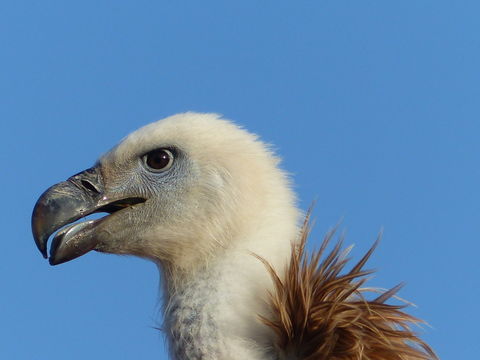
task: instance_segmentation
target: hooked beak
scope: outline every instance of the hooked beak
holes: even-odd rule
[[[56,231],[60,229],[54,237],[50,249],[50,265],[56,265],[74,259],[94,249],[99,242],[99,238],[96,234],[96,229],[108,216],[94,220],[87,220],[75,223],[74,222],[91,214],[100,212],[113,213],[136,204],[145,202],[146,199],[138,197],[112,198],[105,194],[104,181],[97,165],[49,188],[42,194],[35,205],[32,216],[32,231],[35,242],[42,255],[47,259],[47,243],[50,236]]]

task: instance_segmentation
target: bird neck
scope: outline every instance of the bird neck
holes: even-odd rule
[[[297,230],[294,221],[288,221],[271,228],[265,226],[260,229],[255,229],[255,236],[245,234],[245,239],[236,239],[241,246],[234,246],[224,251],[221,255],[192,271],[182,274],[172,269],[164,269],[165,285],[165,319],[164,328],[169,338],[172,357],[177,360],[206,359],[227,359],[236,360],[244,359],[259,360],[274,359],[274,335],[270,329],[260,321],[259,315],[268,316],[270,310],[268,305],[268,292],[273,290],[273,284],[264,264],[254,254],[261,256],[271,263],[277,269],[283,269],[291,255],[291,243],[295,238]]]
[[[269,333],[265,326],[258,321],[258,314],[265,314],[264,304],[261,299],[266,300],[266,290],[269,286],[261,285],[259,279],[268,277],[264,269],[260,274],[247,268],[252,265],[248,258],[244,259],[248,264],[241,265],[238,258],[229,264],[225,259],[217,264],[212,264],[207,268],[199,269],[195,274],[195,279],[182,278],[181,283],[177,282],[174,290],[170,287],[166,301],[164,328],[169,336],[170,350],[175,360],[207,359],[243,359],[247,358],[252,360],[269,359],[266,354],[261,352],[260,347],[268,346]],[[253,279],[254,275],[258,278],[252,283]]]

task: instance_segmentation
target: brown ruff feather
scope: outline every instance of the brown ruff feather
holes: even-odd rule
[[[259,258],[267,267],[274,281],[275,290],[271,297],[272,316],[268,318],[261,316],[261,320],[276,332],[277,346],[285,359],[320,360],[395,360],[438,359],[433,350],[410,329],[410,325],[424,322],[402,311],[403,306],[386,304],[402,286],[401,284],[387,291],[383,292],[373,300],[367,300],[364,294],[375,290],[361,288],[367,280],[365,276],[374,272],[362,269],[377,245],[378,240],[364,256],[349,272],[341,274],[348,261],[346,257],[349,249],[342,251],[342,240],[338,241],[333,250],[325,256],[325,250],[336,231],[332,231],[326,235],[319,251],[309,257],[304,250],[309,232],[309,213],[305,221],[300,241],[292,256],[283,278],[263,259]]]

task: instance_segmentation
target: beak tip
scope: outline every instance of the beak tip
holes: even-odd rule
[[[47,249],[46,246],[46,242],[41,241],[38,237],[34,236],[35,242],[37,246],[37,248],[45,259],[49,258],[48,257]]]
[[[47,249],[47,245],[48,239],[50,234],[48,229],[45,226],[45,221],[44,210],[39,199],[36,204],[33,212],[31,222],[33,238],[38,249],[44,258],[46,259],[48,258]]]
[[[49,259],[49,263],[52,267],[53,266],[60,264],[62,262],[57,262],[54,257],[50,257]]]
[[[44,237],[35,232],[35,230],[32,232],[34,233],[34,237],[35,243],[38,249],[44,258],[47,259],[48,257],[47,248],[46,246],[48,238],[46,239],[44,239]]]

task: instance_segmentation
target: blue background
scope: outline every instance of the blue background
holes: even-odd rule
[[[316,225],[310,246],[318,246],[323,233],[343,218],[341,227],[347,230],[347,243],[356,243],[353,255],[358,259],[383,226],[384,238],[369,266],[380,270],[370,284],[389,288],[404,280],[408,284],[399,294],[418,305],[409,312],[428,321],[431,326],[418,329],[443,359],[475,359],[480,351],[478,338],[480,177],[479,158],[480,3],[473,1],[237,1],[111,1],[1,1],[0,6],[0,67],[1,171],[3,259],[0,263],[0,356],[4,359],[166,359],[166,351],[161,333],[155,329],[161,322],[157,269],[153,264],[139,259],[92,253],[59,267],[50,267],[35,248],[30,231],[30,214],[37,197],[49,186],[93,164],[96,158],[133,130],[156,119],[187,110],[222,113],[275,145],[284,160],[283,166],[293,175],[303,209],[316,199]]]

